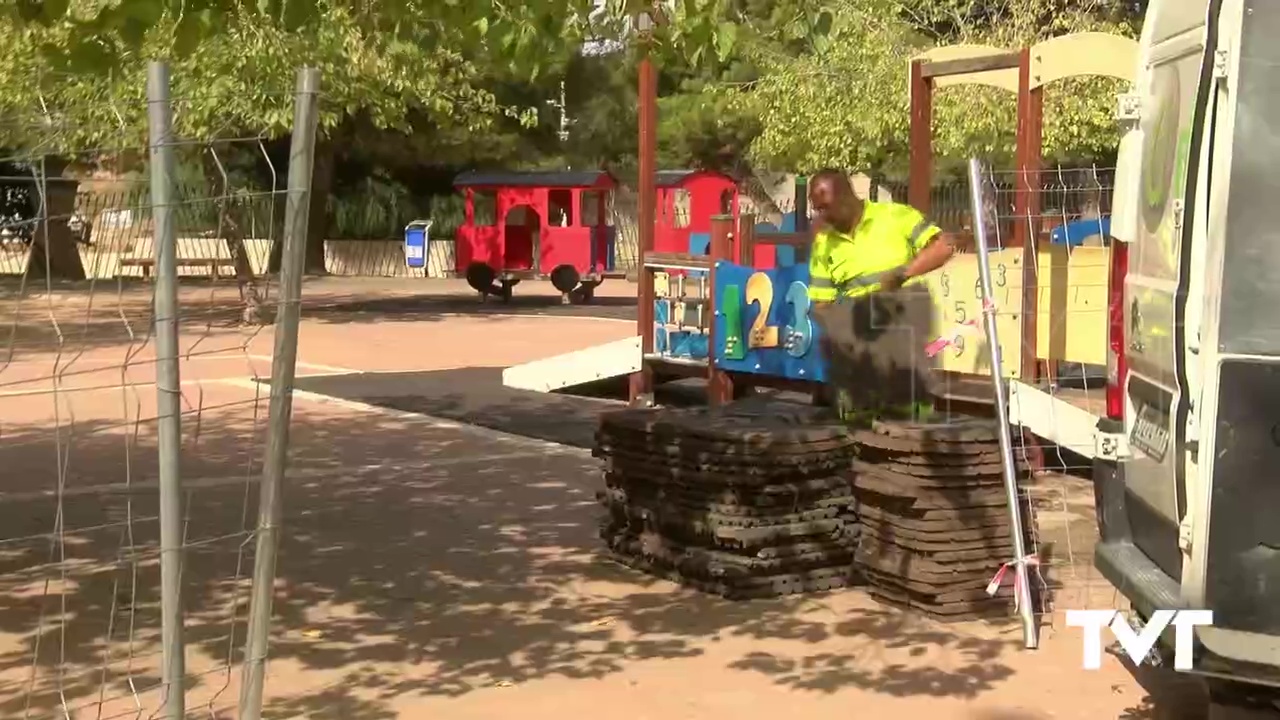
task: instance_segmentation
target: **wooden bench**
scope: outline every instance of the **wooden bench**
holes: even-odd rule
[[[228,268],[233,271],[229,274],[234,275],[235,261],[230,258],[181,258],[176,260],[176,266],[181,267],[196,267],[207,268],[211,277],[215,279],[222,277],[221,268]],[[155,258],[124,258],[120,262],[122,268],[131,267],[140,267],[144,279],[150,279],[156,262]]]

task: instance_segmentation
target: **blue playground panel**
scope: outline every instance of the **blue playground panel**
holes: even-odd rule
[[[1110,229],[1111,221],[1110,217],[1093,219],[1079,219],[1066,224],[1055,227],[1050,234],[1051,244],[1073,247],[1080,246],[1087,238],[1099,235],[1103,236],[1103,245],[1110,245]]]
[[[689,239],[689,254],[694,255],[705,255],[709,254],[711,238],[710,233],[691,233]]]
[[[683,331],[662,326],[672,322],[672,301],[668,299],[660,299],[655,301],[654,349],[656,353],[678,358],[701,360],[707,360],[709,355],[709,340],[706,334],[694,331]]]
[[[691,233],[689,239],[689,254],[697,256],[702,255],[708,255],[710,251],[711,236],[710,233]],[[706,275],[708,271],[700,270],[688,270],[683,272],[688,276],[693,277],[697,277]]]
[[[769,270],[762,270],[721,261],[716,267],[715,293],[717,312],[713,320],[717,339],[713,360],[724,371],[765,375],[812,382],[826,382],[826,369],[818,346],[819,328],[810,316],[807,296],[809,273],[807,265],[792,265]],[[777,328],[778,347],[748,347],[750,330],[761,312],[760,301],[746,302],[746,290],[750,278],[757,275],[765,276],[772,291],[772,298],[766,309],[764,326]],[[740,328],[727,326],[726,319],[734,314],[730,306],[737,304]],[[729,338],[739,339],[732,351],[726,348]]]

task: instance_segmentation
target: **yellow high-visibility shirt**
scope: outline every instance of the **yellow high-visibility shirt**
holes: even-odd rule
[[[815,302],[834,302],[841,297],[857,297],[879,290],[878,279],[882,274],[905,265],[941,231],[910,205],[889,202],[885,203],[867,201],[859,224],[849,234],[825,227],[816,234],[810,256],[810,271],[809,298]],[[912,278],[907,284],[923,283],[923,278]]]

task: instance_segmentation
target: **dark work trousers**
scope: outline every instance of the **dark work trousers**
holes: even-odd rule
[[[827,364],[827,401],[836,406],[847,420],[858,421],[882,417],[908,419],[919,418],[933,403],[933,361],[926,356],[925,347],[938,336],[933,319],[933,303],[927,286],[910,286],[896,291],[875,293],[855,298],[845,298],[834,304],[820,304],[815,308],[814,317],[821,329],[821,349]]]

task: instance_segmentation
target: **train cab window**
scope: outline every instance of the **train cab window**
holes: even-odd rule
[[[553,189],[548,192],[548,221],[551,226],[566,227],[575,225],[575,219],[573,214],[572,189]]]
[[[673,217],[672,227],[680,229],[689,227],[691,223],[692,195],[689,190],[682,188],[677,188],[673,193],[672,207]]]

